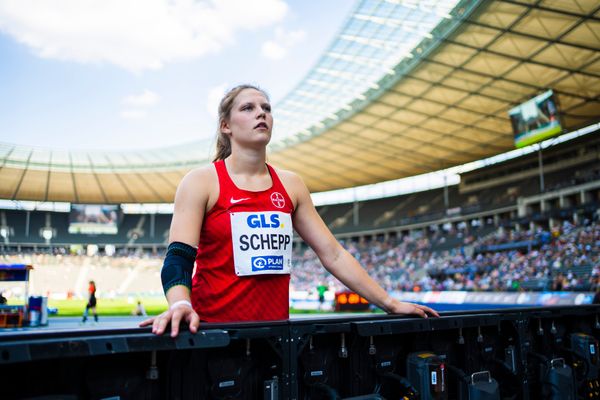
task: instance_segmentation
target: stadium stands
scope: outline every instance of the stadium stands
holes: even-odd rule
[[[595,290],[600,272],[600,224],[596,221],[586,220],[581,226],[565,222],[561,228],[552,231],[510,231],[500,227],[491,234],[475,237],[483,233],[482,228],[471,229],[467,227],[455,232],[434,232],[382,237],[346,239],[341,242],[387,290],[421,291],[438,290],[520,291],[525,290]],[[32,279],[32,287],[47,292],[57,297],[72,295],[80,297],[85,295],[85,282],[91,278],[102,283],[99,289],[99,296],[112,296],[130,294],[161,295],[159,273],[161,262],[161,254],[126,254],[114,257],[100,256],[29,254],[25,256],[4,256],[4,262],[26,261],[38,267]],[[294,263],[292,277],[292,289],[310,291],[323,282],[336,291],[344,288],[323,268],[312,249],[297,244],[294,251]],[[455,243],[449,250],[438,244]],[[528,243],[525,247],[518,243]]]
[[[460,184],[437,189],[372,200],[321,206],[316,208],[333,233],[344,237],[407,231],[425,228],[432,225],[471,223],[474,219],[480,226],[484,220],[490,220],[497,226],[502,224],[510,226],[532,220],[548,225],[564,219],[571,219],[581,212],[594,212],[600,201],[600,140],[596,135],[589,135],[544,150],[544,191],[541,192],[537,154],[529,154],[507,161],[468,172],[462,175]],[[118,246],[150,248],[164,246],[167,238],[171,215],[167,214],[123,214],[117,235],[100,234],[94,235],[72,234],[68,232],[69,214],[64,212],[1,210],[0,220],[5,226],[4,245],[32,246],[82,244],[93,243],[102,245],[113,244]],[[50,240],[44,237],[45,229],[52,234]]]
[[[379,199],[349,203],[319,206],[318,211],[325,222],[349,250],[383,286],[390,290],[548,290],[552,289],[591,290],[597,286],[600,234],[598,226],[600,195],[600,168],[590,160],[600,158],[600,137],[589,135],[545,150],[545,189],[541,192],[537,155],[530,154],[463,174],[459,185]],[[56,296],[85,295],[83,282],[92,277],[101,283],[99,295],[134,293],[161,294],[158,274],[171,220],[171,214],[123,214],[116,234],[69,234],[69,212],[0,210],[0,220],[3,236],[0,248],[6,262],[22,262],[23,253],[29,262],[38,266],[32,282],[34,289],[51,287]],[[296,242],[292,283],[295,290],[313,290],[319,283],[326,283],[332,288],[342,289],[323,268],[313,252],[300,242]],[[98,245],[99,254],[85,257],[87,244]],[[113,257],[104,256],[106,245],[113,245],[117,251]]]

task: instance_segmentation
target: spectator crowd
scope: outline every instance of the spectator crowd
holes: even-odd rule
[[[580,223],[564,221],[561,226],[553,229],[518,230],[499,228],[490,234],[480,236],[477,230],[462,229],[452,232],[434,232],[427,234],[425,230],[406,235],[353,240],[345,239],[340,242],[387,291],[433,291],[460,290],[472,291],[575,290],[595,291],[600,285],[600,222],[586,219]],[[111,270],[117,286],[122,286],[123,277],[116,276],[115,271],[128,270],[132,280],[137,286],[144,285],[140,278],[157,280],[145,283],[150,292],[161,293],[159,274],[163,254],[131,250],[121,250],[111,256],[98,253],[92,256],[72,252],[64,248],[55,248],[52,253],[0,254],[0,263],[27,263],[39,268],[91,268]],[[314,291],[320,284],[337,291],[344,288],[323,267],[315,253],[303,244],[298,244],[294,247],[291,290]],[[450,248],[439,245],[460,238],[460,245]],[[62,280],[70,280],[65,273]]]
[[[432,241],[439,233],[429,236],[425,234],[377,239],[341,242],[350,252],[386,290],[415,291],[433,291],[456,290],[482,291],[549,290],[581,290],[594,291],[600,283],[600,224],[587,220],[579,225],[566,221],[560,226],[549,231],[541,229],[520,231],[500,228],[492,234],[481,238],[464,233],[463,244],[452,249],[437,251]],[[298,290],[308,290],[315,287],[321,282],[328,282],[334,289],[342,289],[323,268],[312,249],[302,247],[295,250],[292,286]],[[494,247],[505,249],[496,251],[486,250]]]

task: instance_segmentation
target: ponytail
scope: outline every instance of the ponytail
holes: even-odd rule
[[[231,142],[229,136],[222,132],[218,132],[216,147],[216,153],[215,157],[213,161],[223,160],[228,157],[231,153]]]

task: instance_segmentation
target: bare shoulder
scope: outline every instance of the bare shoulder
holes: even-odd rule
[[[169,240],[183,242],[195,247],[199,241],[199,236],[204,216],[211,198],[212,189],[211,180],[215,181],[218,179],[212,177],[211,169],[215,168],[211,165],[197,168],[190,171],[184,176],[179,184],[175,197],[173,216],[171,224]]]
[[[216,171],[212,163],[201,167],[195,168],[191,170],[183,177],[182,182],[189,182],[204,181],[204,182],[208,179],[216,179],[217,177]]]
[[[301,177],[297,173],[287,170],[275,168],[275,170],[280,179],[285,186],[297,186],[295,185],[305,186],[303,181]]]
[[[190,196],[194,197],[206,195],[211,192],[215,186],[218,187],[218,178],[214,166],[211,164],[193,169],[186,174],[181,180],[177,189],[177,197],[183,196],[187,197]]]
[[[194,188],[198,188],[198,186],[208,186],[212,182],[218,180],[217,175],[214,166],[211,164],[208,165],[192,169],[183,177],[179,184],[180,189]]]

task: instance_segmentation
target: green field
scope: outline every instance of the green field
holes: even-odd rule
[[[110,299],[98,298],[96,312],[101,316],[130,316],[135,308],[138,300],[140,300],[145,308],[148,315],[157,315],[167,309],[167,303],[165,298],[159,297],[149,297],[145,298],[120,298]],[[81,316],[83,313],[88,300],[82,299],[60,300],[49,299],[48,307],[57,309],[59,313],[48,316],[51,318]],[[291,308],[290,314],[313,314],[328,313],[327,311],[307,310],[298,310]],[[9,301],[9,304],[23,304],[22,301]]]
[[[98,298],[96,310],[99,316],[127,316],[131,315],[136,306],[138,300],[131,301],[126,298],[106,299]],[[50,317],[81,316],[87,303],[87,300],[54,300],[50,299],[48,306],[50,308],[58,308],[58,313],[54,315],[50,315]],[[149,315],[156,315],[166,310],[167,306],[166,299],[153,297],[139,299],[142,303]]]
[[[98,299],[97,304],[97,313],[101,316],[130,316],[135,308],[137,300],[132,302],[126,298],[119,298],[115,299]],[[58,313],[53,315],[49,315],[50,318],[62,317],[82,316],[87,300],[79,300],[73,299],[71,300],[49,300],[48,308],[57,308]],[[145,308],[148,315],[157,315],[166,310],[167,306],[166,299],[162,298],[150,297],[152,298],[144,298],[140,299]],[[301,314],[326,313],[325,311],[307,310],[300,310],[290,309],[290,314],[303,313]]]

